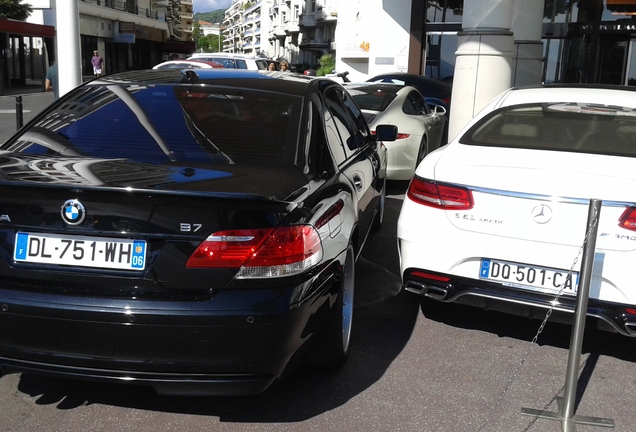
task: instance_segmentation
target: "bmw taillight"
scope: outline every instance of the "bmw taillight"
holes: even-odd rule
[[[269,229],[235,230],[220,231],[211,235],[203,242],[199,246],[186,263],[186,268],[228,268],[239,269],[236,278],[259,278],[288,276],[301,273],[309,269],[321,261],[323,252],[319,235],[315,228],[310,225],[295,225]]]
[[[472,192],[466,188],[454,185],[439,183],[434,182],[430,180],[414,177],[409,187],[407,194],[408,198],[417,203],[427,206],[448,210],[468,210],[472,208],[474,204]]]
[[[619,220],[619,226],[628,230],[636,231],[636,207],[628,207],[623,213]]]

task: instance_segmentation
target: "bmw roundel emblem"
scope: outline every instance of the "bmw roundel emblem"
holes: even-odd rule
[[[61,210],[61,214],[62,218],[67,224],[72,225],[77,225],[81,223],[85,219],[86,213],[84,206],[76,199],[68,200],[63,204]]]

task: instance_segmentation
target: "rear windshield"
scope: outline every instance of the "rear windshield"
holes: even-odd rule
[[[377,111],[384,111],[396,97],[396,93],[394,92],[372,86],[362,86],[360,87],[347,87],[347,89],[359,107],[362,109]]]
[[[459,141],[466,144],[516,148],[550,150],[636,157],[636,110],[622,107],[577,103],[552,103],[550,104],[533,104],[502,108],[485,117],[471,128]]]
[[[220,64],[225,68],[234,69],[238,68],[235,59],[223,57],[206,57],[200,56],[202,57],[190,58],[193,59],[214,62]]]
[[[151,85],[141,86],[109,85],[85,87],[72,101],[65,102],[15,140],[6,142],[0,149],[30,154],[77,156],[111,159],[123,158],[139,162],[174,162],[181,161],[226,164],[246,163],[292,165],[299,163],[297,148],[302,98],[294,95],[261,91],[248,88],[177,85]]]

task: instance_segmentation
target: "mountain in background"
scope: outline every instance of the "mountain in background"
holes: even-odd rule
[[[196,21],[204,21],[212,23],[222,23],[223,19],[224,19],[225,9],[219,9],[209,12],[199,12],[195,13],[193,19]]]

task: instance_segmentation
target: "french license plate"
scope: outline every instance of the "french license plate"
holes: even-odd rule
[[[557,293],[563,290],[562,294],[576,295],[579,280],[579,276],[578,272],[573,272],[568,276],[568,270],[563,270],[497,260],[481,258],[480,279],[502,282],[507,285],[529,289],[546,293]]]
[[[16,236],[14,255],[14,260],[18,262],[39,263],[114,269],[143,270],[145,266],[146,242],[137,240],[90,237],[68,236],[49,234],[18,232]]]

